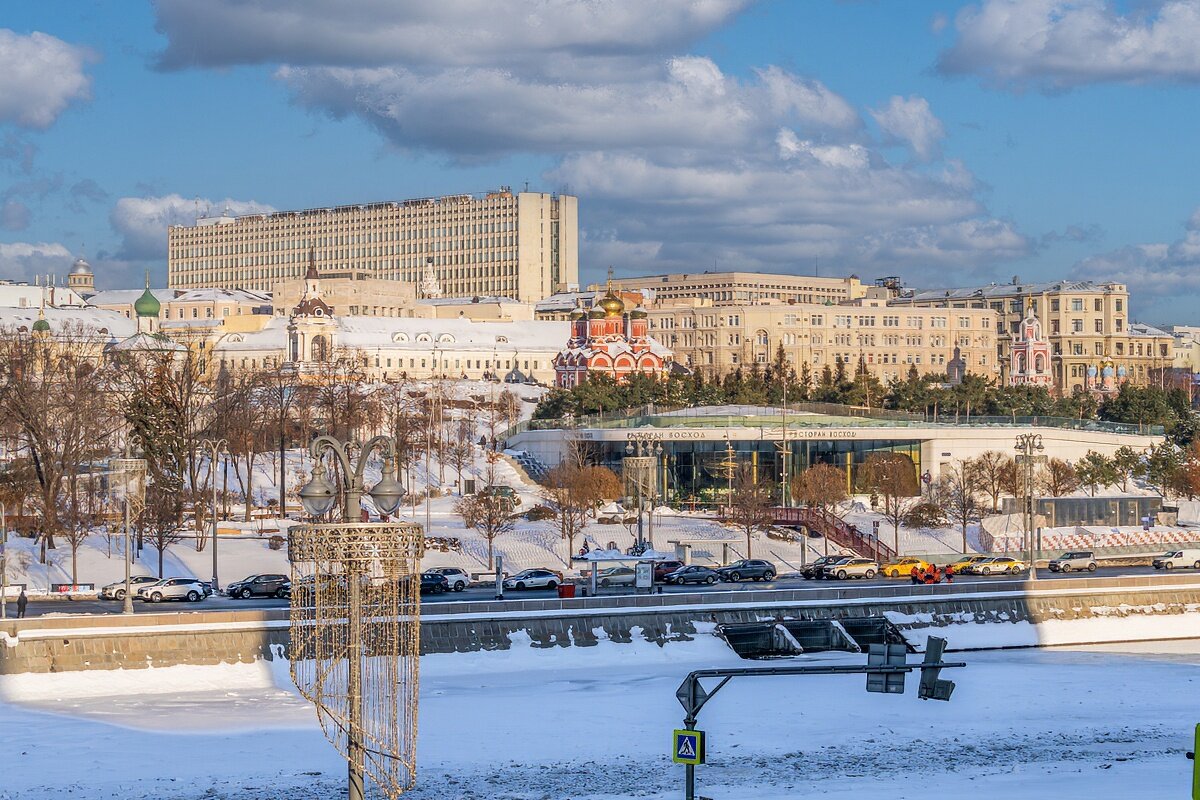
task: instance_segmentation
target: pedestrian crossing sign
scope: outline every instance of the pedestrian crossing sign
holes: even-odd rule
[[[674,730],[673,737],[672,757],[674,762],[693,765],[701,765],[705,763],[705,735],[703,731],[689,730]]]

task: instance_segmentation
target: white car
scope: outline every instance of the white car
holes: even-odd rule
[[[199,580],[188,578],[169,578],[139,586],[136,591],[135,599],[153,603],[161,602],[165,600],[185,600],[191,602],[197,602],[207,597],[204,586]]]
[[[125,596],[125,581],[121,580],[104,586],[100,589],[99,595],[100,599],[104,599],[123,600]],[[144,586],[158,581],[158,578],[151,576],[130,576],[130,587],[135,597],[138,589]]]
[[[472,578],[467,572],[460,568],[454,567],[438,567],[425,570],[426,573],[438,574],[445,577],[451,590],[457,592],[461,592],[470,585]]]
[[[879,566],[874,560],[863,558],[853,558],[847,561],[828,566],[824,569],[826,577],[842,580],[854,578],[872,579],[878,572]]]
[[[547,569],[527,569],[503,581],[504,589],[520,590],[538,588],[555,589],[562,581],[562,577],[557,573]]]

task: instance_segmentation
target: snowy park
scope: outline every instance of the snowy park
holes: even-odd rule
[[[802,796],[923,798],[930,796],[989,798],[1175,798],[1185,796],[1191,769],[1183,754],[1190,745],[1200,646],[1190,642],[962,653],[969,667],[952,672],[958,687],[949,703],[919,701],[912,675],[904,695],[867,694],[861,676],[736,679],[703,710],[699,727],[708,733],[709,763],[698,769],[699,793],[707,797],[764,800]],[[55,800],[64,797],[133,800],[336,798],[344,790],[345,766],[320,733],[313,708],[294,692],[283,660],[250,665],[190,666],[130,671],[11,675],[0,678],[0,752],[5,753],[0,799]],[[682,797],[682,768],[669,760],[670,733],[682,720],[674,691],[690,669],[745,665],[717,637],[700,634],[692,641],[667,644],[602,642],[596,647],[540,650],[519,641],[508,651],[426,656],[421,662],[417,787],[408,797],[506,800],[664,798]],[[799,663],[861,663],[862,655],[799,656]]]

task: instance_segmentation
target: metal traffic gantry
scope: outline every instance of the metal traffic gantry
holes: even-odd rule
[[[761,676],[867,674],[867,692],[902,693],[905,673],[921,670],[918,699],[949,700],[954,688],[954,682],[939,678],[940,669],[966,667],[966,662],[945,662],[941,660],[946,644],[945,638],[928,637],[924,659],[920,662],[907,663],[904,645],[871,644],[866,665],[815,665],[697,670],[688,674],[675,694],[685,711],[684,727],[673,731],[672,760],[685,765],[685,800],[695,800],[695,767],[706,762],[706,732],[696,729],[698,713],[709,700],[734,677],[757,677]],[[707,689],[700,683],[702,678],[721,678],[714,687]]]

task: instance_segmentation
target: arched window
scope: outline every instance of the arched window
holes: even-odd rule
[[[325,336],[321,335],[316,335],[312,338],[311,345],[311,357],[312,361],[320,363],[327,361],[329,356],[328,347],[328,342]]]

